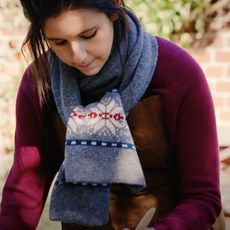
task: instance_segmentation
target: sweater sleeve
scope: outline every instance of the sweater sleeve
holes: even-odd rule
[[[166,105],[173,115],[169,125],[170,131],[174,130],[173,138],[175,155],[179,181],[174,183],[178,183],[178,202],[174,210],[164,218],[153,226],[157,230],[200,230],[209,229],[219,214],[221,209],[220,193],[219,188],[219,168],[218,149],[216,125],[214,109],[209,89],[204,75],[198,64],[186,53],[181,50],[179,51],[175,50],[175,60],[168,64],[168,70],[172,78],[173,86],[171,92],[168,92],[171,102]],[[174,71],[170,71],[171,66]],[[168,49],[170,53],[173,50]]]
[[[38,104],[29,77],[30,73],[29,68],[25,73],[19,88],[16,105],[16,121],[15,144],[14,160],[3,190],[0,214],[0,230],[32,230],[36,228],[43,209],[47,194],[55,172],[51,173],[46,171],[44,162],[46,151],[43,146],[44,136],[44,129],[42,119],[42,113]],[[52,171],[52,163],[50,166],[50,171]],[[46,162],[49,157],[47,156]]]

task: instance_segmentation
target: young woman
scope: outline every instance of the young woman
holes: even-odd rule
[[[213,105],[209,90],[203,73],[197,63],[183,50],[167,40],[146,34],[135,15],[128,10],[122,0],[21,0],[25,16],[31,23],[24,45],[28,45],[29,50],[34,60],[25,72],[18,92],[16,110],[15,158],[4,188],[0,214],[0,230],[29,230],[36,229],[50,187],[56,173],[58,174],[53,187],[50,208],[50,219],[62,222],[62,229],[134,229],[148,210],[155,206],[156,212],[148,226],[149,229],[164,230],[169,229],[178,230],[209,230],[221,211],[218,166],[218,148]]]

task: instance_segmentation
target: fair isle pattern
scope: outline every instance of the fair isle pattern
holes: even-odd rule
[[[81,106],[75,107],[70,114],[68,122],[67,136],[67,140],[72,139],[74,140],[77,134],[77,140],[96,140],[98,144],[104,143],[108,143],[116,141],[116,143],[123,143],[123,140],[125,140],[130,136],[130,132],[128,128],[121,100],[117,90],[113,90],[113,91],[106,93],[104,97],[98,102],[93,103],[85,107]],[[132,143],[127,143],[130,144],[135,145]]]
[[[118,148],[131,149],[136,150],[135,144],[125,143],[119,142],[121,143],[113,142],[109,142],[93,140],[71,140],[69,139],[65,141],[65,145],[74,146],[78,145],[87,146],[92,146],[99,147],[97,146],[104,147],[109,147]]]
[[[102,112],[100,113],[91,111],[90,113],[84,114],[76,111],[72,111],[70,115],[70,118],[77,117],[77,118],[82,120],[87,118],[88,117],[92,119],[96,119],[98,116],[98,118],[107,120],[110,119],[114,119],[116,121],[121,121],[125,119],[124,116],[123,117],[120,113],[116,113]]]
[[[66,183],[72,183],[77,184],[82,182],[89,184],[95,183],[99,185],[105,183],[110,184],[114,183],[140,185],[140,187],[145,184],[142,170],[131,133],[125,117],[120,95],[117,90],[113,90],[113,91],[106,93],[99,102],[92,103],[87,106],[76,106],[70,114],[68,122],[65,146],[64,175]]]

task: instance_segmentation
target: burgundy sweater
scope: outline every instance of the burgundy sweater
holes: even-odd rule
[[[206,230],[213,224],[221,209],[221,204],[219,186],[219,173],[218,148],[214,110],[212,101],[206,80],[200,67],[185,51],[168,41],[161,38],[157,38],[159,46],[159,55],[156,70],[152,80],[152,86],[151,93],[160,95],[162,99],[163,111],[163,117],[170,143],[173,149],[177,162],[179,177],[179,188],[180,201],[172,212],[153,226],[157,230],[164,230],[168,229],[177,230]],[[43,110],[39,107],[38,99],[32,86],[29,66],[22,79],[17,98],[16,109],[15,153],[13,165],[4,186],[0,214],[0,230],[32,230],[36,228],[44,206],[51,183],[63,159],[54,139],[55,134],[48,127],[47,122],[49,114],[49,109]],[[48,135],[50,141],[46,141]]]

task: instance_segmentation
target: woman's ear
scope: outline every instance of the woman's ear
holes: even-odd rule
[[[112,13],[110,18],[112,22],[113,22],[118,19],[118,18],[117,14],[113,13],[113,15]]]
[[[122,1],[120,0],[113,0],[117,7],[118,6],[119,7],[121,5]]]

